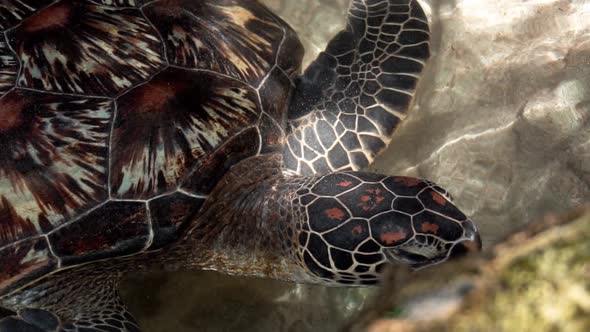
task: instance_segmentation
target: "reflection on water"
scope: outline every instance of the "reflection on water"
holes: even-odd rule
[[[196,331],[337,331],[340,324],[358,310],[364,302],[369,289],[347,289],[293,284],[264,279],[232,277],[213,272],[194,272],[167,274],[152,273],[132,276],[124,287],[127,294],[126,299],[133,312],[147,332],[164,331],[186,332]]]
[[[298,1],[280,0],[262,0],[268,7],[280,16],[295,29],[306,50],[303,62],[305,67],[322,51],[329,40],[344,27],[349,3],[350,0],[302,0]]]
[[[515,228],[548,211],[562,211],[590,199],[590,25],[590,8],[584,0],[559,1],[483,0],[422,0],[428,6],[432,21],[433,55],[418,93],[414,110],[396,135],[391,145],[372,168],[382,173],[425,177],[437,182],[450,190],[458,205],[478,223],[485,245],[489,245]],[[229,277],[210,272],[154,274],[133,276],[123,288],[131,308],[147,331],[250,330],[334,331],[343,319],[359,308],[372,289],[342,289],[295,285],[268,280]],[[298,31],[308,50],[306,61],[310,61],[342,26],[348,0],[263,0]]]

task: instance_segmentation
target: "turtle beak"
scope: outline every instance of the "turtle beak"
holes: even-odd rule
[[[453,259],[458,258],[474,253],[480,252],[482,248],[482,243],[481,238],[478,232],[474,229],[470,234],[466,236],[466,239],[454,245],[449,255],[449,259]]]

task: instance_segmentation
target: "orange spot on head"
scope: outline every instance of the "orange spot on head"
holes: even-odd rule
[[[418,185],[423,182],[419,179],[407,177],[395,177],[395,182],[397,182],[405,185],[409,187],[413,187]]]
[[[344,180],[340,182],[337,185],[341,187],[348,187],[353,184],[353,182],[349,180]]]
[[[422,232],[429,233],[437,234],[438,231],[440,227],[439,226],[439,225],[432,223],[426,222],[422,224],[421,227]]]
[[[381,189],[368,189],[364,191],[369,194],[360,196],[357,206],[361,207],[365,211],[369,211],[375,209],[379,204],[385,200],[385,196],[379,196],[382,191]]]
[[[47,7],[24,21],[22,27],[27,32],[36,32],[41,30],[67,26],[71,15],[72,9],[70,4],[63,2],[59,2],[54,5]]]
[[[362,233],[363,229],[364,228],[360,225],[356,225],[358,226],[353,227],[352,232],[353,234],[357,235]]]
[[[15,94],[10,94],[12,95],[6,96],[5,100],[0,101],[0,132],[7,131],[11,129],[15,128],[22,124],[23,120],[22,111],[28,105],[27,101],[22,97]]]
[[[330,208],[325,211],[327,217],[334,220],[343,220],[346,214],[340,209],[338,208]]]
[[[441,195],[438,193],[432,190],[431,195],[434,201],[438,204],[442,206],[444,206],[447,204],[447,200]]]
[[[406,238],[407,234],[406,232],[402,231],[399,231],[395,232],[386,232],[381,234],[380,239],[380,240],[388,245],[391,245],[401,240]]]

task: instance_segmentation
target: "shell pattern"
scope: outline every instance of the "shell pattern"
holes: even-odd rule
[[[4,0],[0,4],[0,182],[0,295],[57,269],[99,259],[128,255],[159,248],[175,240],[191,214],[196,212],[212,188],[227,169],[237,162],[252,155],[281,149],[287,101],[300,65],[303,50],[294,32],[281,20],[255,1],[215,0],[161,0],[157,1],[115,0],[62,0],[54,2],[43,0]]]

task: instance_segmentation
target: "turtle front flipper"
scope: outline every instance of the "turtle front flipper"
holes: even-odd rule
[[[104,274],[104,269],[82,268],[81,271],[66,271],[50,277],[5,298],[0,298],[0,307],[8,307],[14,314],[4,317],[0,317],[0,332],[76,332],[80,331],[97,332],[102,331],[125,332],[141,332],[140,328],[120,298],[117,289],[120,277],[113,274]]]
[[[347,27],[331,40],[328,46],[308,68],[298,83],[289,110],[290,131],[284,155],[286,167],[300,175],[347,170],[359,170],[371,164],[376,156],[388,145],[395,129],[406,116],[413,98],[417,83],[429,54],[429,30],[426,16],[416,0],[385,0],[381,1],[367,0],[353,0],[349,12]]]

